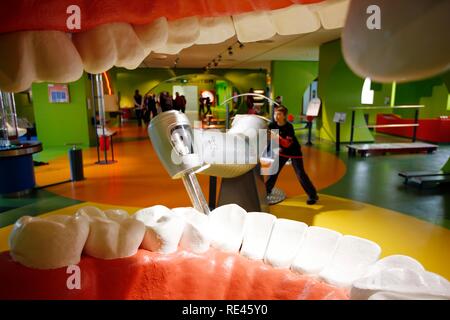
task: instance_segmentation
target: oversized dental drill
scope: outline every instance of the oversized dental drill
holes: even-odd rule
[[[192,129],[189,121],[187,117],[184,113],[178,111],[172,110],[160,114],[153,119],[148,128],[148,133],[158,157],[169,174],[174,179],[182,179],[192,204],[195,209],[209,215],[209,208],[199,184],[195,173],[205,168],[200,157],[197,152],[194,142]]]

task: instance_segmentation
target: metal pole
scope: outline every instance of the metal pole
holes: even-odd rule
[[[340,151],[340,122],[336,122],[336,153],[339,153]]]
[[[354,135],[354,131],[355,117],[355,110],[352,110],[351,128],[350,139],[350,144],[353,144]]]
[[[12,126],[15,131],[14,138],[18,140],[19,136],[18,135],[18,128],[17,130],[18,125],[16,109],[15,101],[14,97],[14,93],[10,92],[12,93],[8,93],[8,98],[10,105],[11,116]]]
[[[226,118],[225,129],[229,129],[229,105],[227,102],[226,107]]]
[[[102,138],[104,142],[105,146],[104,147],[104,151],[105,163],[108,163],[107,156],[106,140],[105,138],[106,134],[105,129],[105,115],[104,98],[103,87],[102,74],[95,74],[96,94],[96,99],[98,103],[99,111],[99,116],[100,124],[102,127],[102,131],[103,135]]]
[[[97,130],[96,108],[95,88],[95,81],[94,76],[93,74],[89,74],[91,81],[91,91],[92,101],[93,111],[94,125],[96,138],[96,142],[97,156],[98,160],[97,163],[101,162],[100,161],[99,139],[99,138]]]
[[[418,125],[419,113],[419,109],[417,109],[415,110],[415,114],[414,123],[417,124],[413,128],[413,135],[412,142],[416,142],[417,130],[418,126],[417,126]]]
[[[195,209],[208,215],[210,212],[209,208],[195,174],[194,172],[188,172],[181,177],[191,201]]]

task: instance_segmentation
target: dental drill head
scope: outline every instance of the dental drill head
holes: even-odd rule
[[[209,215],[209,208],[196,177],[195,172],[202,169],[202,161],[196,150],[193,133],[188,119],[184,113],[174,110],[164,112],[155,117],[151,122],[148,128],[148,133],[154,148],[160,160],[169,174],[174,179],[182,178],[183,182],[193,206],[197,210]]]
[[[174,179],[182,178],[183,175],[188,172],[194,172],[202,167],[202,162],[195,148],[192,130],[187,116],[181,112],[173,110],[161,113],[152,120],[148,128],[148,133],[154,148],[160,160],[171,177]]]

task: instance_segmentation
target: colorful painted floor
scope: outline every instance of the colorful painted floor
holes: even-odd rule
[[[405,188],[396,173],[405,170],[435,170],[440,168],[450,155],[450,146],[441,146],[435,154],[393,155],[364,158],[348,158],[344,147],[338,157],[334,153],[334,146],[323,141],[312,147],[303,147],[305,167],[320,193],[320,202],[312,207],[305,204],[306,197],[298,182],[291,167],[287,166],[280,176],[277,186],[285,191],[289,197],[283,202],[271,207],[271,212],[278,216],[303,221],[310,225],[323,226],[376,241],[383,249],[383,256],[394,254],[407,254],[417,259],[429,270],[450,278],[450,191],[449,187],[439,187],[420,191],[414,188]],[[161,204],[171,207],[191,205],[180,180],[170,179],[154,153],[145,128],[137,128],[132,122],[120,128],[114,147],[117,163],[109,165],[96,165],[97,153],[95,148],[84,149],[83,154],[86,180],[74,183],[67,183],[40,189],[30,195],[20,199],[0,198],[0,233],[0,251],[8,250],[7,237],[14,222],[22,215],[72,214],[81,206],[94,205],[104,208],[121,207],[132,213],[142,207]],[[68,179],[70,175],[67,150],[48,148],[36,157],[42,161],[49,161],[49,165],[35,168],[38,186],[44,186]],[[208,176],[199,176],[200,183],[208,198]],[[304,132],[300,132],[302,140]]]

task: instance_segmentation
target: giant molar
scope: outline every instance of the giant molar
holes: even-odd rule
[[[145,225],[146,229],[145,235],[142,244],[142,248],[149,250],[167,254],[174,252],[178,249],[178,245],[184,230],[184,221],[171,210],[164,206],[158,205],[140,210],[135,213],[134,217],[137,221],[141,221]]]
[[[94,73],[101,73],[115,66],[122,67],[129,69],[136,69],[142,62],[149,53],[143,46],[140,40],[134,31],[131,25],[124,23],[112,23],[99,26],[91,30],[79,33],[73,35],[73,41],[83,61],[84,68],[87,72]]]
[[[367,299],[371,300],[380,299],[410,299],[414,300],[435,299],[450,299],[450,283],[442,277],[436,274],[426,271],[424,267],[416,260],[406,256],[398,255],[392,255],[384,258],[371,265],[366,274],[352,284],[351,295],[351,299]]]
[[[59,31],[24,31],[14,33],[0,34],[0,89],[5,91],[14,92],[22,91],[30,88],[32,82],[53,81],[51,82],[64,83],[71,82],[79,79],[83,73],[83,64],[80,55],[71,40],[69,35]]]
[[[134,255],[137,251],[143,240],[145,232],[145,227],[143,223],[129,217],[127,212],[120,210],[107,211],[103,212],[96,208],[92,207],[86,207],[79,210],[76,216],[88,218],[90,225],[89,234],[84,249],[84,253],[93,257],[103,259],[115,259],[127,257]]]
[[[78,264],[80,260],[82,251],[89,233],[89,223],[86,217],[60,216],[51,216],[44,218],[25,216],[19,219],[15,224],[9,239],[10,254],[13,260],[31,268],[42,269],[53,269]]]

